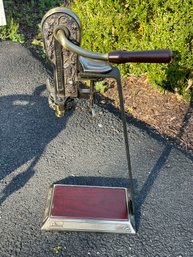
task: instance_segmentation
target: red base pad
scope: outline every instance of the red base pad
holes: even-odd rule
[[[51,209],[51,217],[58,218],[92,219],[113,220],[128,220],[127,195],[127,190],[123,188],[94,187],[78,186],[55,185],[54,188],[52,204]]]

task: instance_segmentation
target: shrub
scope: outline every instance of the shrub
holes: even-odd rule
[[[10,17],[10,20],[8,17],[7,21],[9,25],[8,26],[4,26],[0,28],[0,31],[1,39],[7,40],[8,39],[14,42],[16,42],[23,43],[24,41],[24,35],[19,32],[19,23],[18,23],[13,20],[14,19]]]
[[[192,1],[164,0],[102,0],[98,1],[92,0],[73,0],[74,4],[71,7],[77,14],[80,18],[83,26],[83,42],[82,46],[93,51],[104,52],[108,52],[112,50],[136,50],[163,49],[167,48],[174,51],[174,59],[172,63],[168,65],[164,64],[132,64],[121,66],[122,71],[125,76],[128,73],[137,75],[146,74],[153,85],[158,85],[165,89],[178,92],[184,95],[187,91],[187,85],[190,85],[192,80],[193,60],[192,54],[193,50],[193,8]]]
[[[0,27],[0,31],[1,39],[5,40],[9,40],[18,42],[23,43],[28,40],[34,40],[29,37],[38,35],[38,25],[41,21],[44,14],[50,9],[61,4],[61,0],[24,0],[26,1],[20,0],[8,0],[4,2],[5,12],[7,23],[7,25]]]

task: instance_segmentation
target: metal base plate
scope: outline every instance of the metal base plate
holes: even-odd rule
[[[133,217],[129,212],[128,203],[128,193],[126,188],[84,186],[64,185],[55,184],[51,187],[49,191],[46,209],[45,212],[43,224],[41,230],[73,231],[104,232],[121,233],[135,233],[135,231],[132,223]]]

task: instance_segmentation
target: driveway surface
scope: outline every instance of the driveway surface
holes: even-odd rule
[[[44,232],[40,230],[48,189],[51,184],[57,182],[72,184],[127,186],[127,170],[121,122],[119,111],[112,106],[100,103],[96,107],[97,116],[93,120],[88,111],[86,102],[77,100],[76,108],[68,113],[61,119],[57,119],[47,103],[47,94],[44,83],[49,74],[49,70],[30,51],[15,43],[7,42],[0,42],[0,203],[0,257],[14,256],[27,257],[49,257],[53,256],[76,257],[132,257],[159,257],[193,257],[193,156],[175,146],[168,144],[167,140],[137,120],[127,118],[129,140],[136,196],[136,223],[138,231],[136,235],[130,235],[99,233],[67,232]],[[61,248],[56,251],[57,246]]]

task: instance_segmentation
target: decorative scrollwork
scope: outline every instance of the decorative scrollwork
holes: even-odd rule
[[[76,80],[77,69],[78,59],[77,54],[71,52],[65,49],[61,49],[61,55],[63,56],[58,56],[55,41],[53,33],[56,26],[60,25],[65,26],[68,30],[70,35],[69,39],[74,43],[79,45],[81,38],[81,30],[75,18],[70,15],[64,12],[54,12],[42,21],[42,34],[44,41],[44,47],[48,58],[54,68],[55,93],[57,97],[58,93],[62,98],[71,97],[77,97],[77,88],[78,86]],[[57,58],[61,59],[57,62]],[[57,46],[58,48],[62,46]],[[57,67],[60,65],[62,67]],[[60,83],[60,86],[57,85]]]

